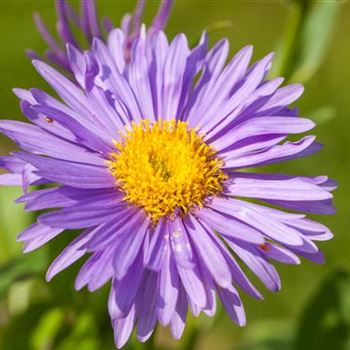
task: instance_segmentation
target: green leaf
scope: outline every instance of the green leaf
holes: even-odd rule
[[[0,267],[0,298],[4,297],[4,296],[12,284],[20,280],[24,280],[36,276],[41,273],[46,269],[48,261],[47,256],[47,252],[45,248],[39,250],[28,255],[22,255],[12,260],[6,264]]]
[[[327,277],[313,296],[303,312],[299,323],[294,346],[295,350],[307,349],[328,350],[344,350],[348,349],[350,338],[350,275],[347,271],[336,270]]]
[[[11,317],[14,315],[19,314],[23,312],[28,308],[30,303],[31,291],[34,282],[31,278],[23,281],[18,281],[12,284],[9,290],[8,295],[7,302],[8,312]]]
[[[97,332],[98,328],[93,314],[89,312],[83,312],[77,316],[77,318],[72,325],[72,328],[69,334],[60,341],[55,349],[60,350],[70,350],[76,348],[80,350],[97,350],[101,348],[100,343]]]
[[[292,323],[288,320],[263,320],[254,323],[250,325],[247,329],[244,334],[244,339],[243,344],[245,345],[239,347],[238,350],[291,350],[293,330]]]
[[[320,125],[328,122],[335,118],[337,114],[337,111],[335,107],[329,106],[322,106],[308,113],[308,117],[314,121],[317,125]]]
[[[23,205],[15,204],[14,200],[22,194],[22,189],[17,187],[1,187],[0,196],[0,264],[8,262],[13,257],[21,254],[21,245],[16,240],[17,235],[27,226],[31,223],[33,219],[32,215],[23,211]]]
[[[296,58],[291,77],[292,81],[304,82],[310,79],[311,77],[317,70],[323,61],[325,57],[332,33],[342,1],[317,1],[312,7],[309,12],[298,41],[299,41]]]
[[[32,333],[30,341],[31,349],[35,350],[39,350],[50,349],[54,344],[54,340],[61,327],[64,320],[65,315],[63,310],[58,308],[54,308],[45,313],[41,318],[38,323],[36,328]]]
[[[31,334],[35,328],[38,319],[47,311],[48,305],[46,304],[36,304],[30,306],[26,312],[15,317],[11,317],[8,321],[8,323],[0,327],[0,348],[3,350],[29,350],[30,348],[29,341]]]
[[[344,1],[308,1],[291,1],[289,4],[289,13],[285,30],[284,35],[277,49],[275,61],[272,70],[272,76],[284,76],[290,81],[305,83],[315,74],[325,58],[340,7]]]

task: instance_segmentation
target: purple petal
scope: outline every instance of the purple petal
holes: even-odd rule
[[[176,339],[180,339],[184,330],[187,316],[188,305],[185,292],[183,287],[179,289],[179,291],[175,312],[173,316],[170,324],[170,328],[172,336]]]
[[[113,149],[112,138],[106,137],[104,134],[101,138],[97,136],[98,132],[92,132],[91,129],[95,131],[93,125],[89,130],[89,123],[85,122],[84,125],[73,118],[69,115],[61,111],[51,107],[47,106],[40,105],[36,105],[32,107],[34,112],[40,113],[52,119],[71,132],[76,136],[75,142],[82,144],[100,153],[103,153],[106,157]]]
[[[87,247],[89,250],[94,251],[100,249],[104,249],[105,246],[112,244],[124,244],[124,239],[125,235],[130,235],[130,233],[138,229],[141,221],[144,217],[144,213],[137,208],[126,206],[121,206],[115,213],[112,218],[94,231],[94,234]]]
[[[107,247],[104,251],[96,252],[88,259],[80,270],[75,282],[75,289],[78,290],[82,289],[86,284],[90,292],[94,291],[100,288],[108,282],[113,276],[113,264],[112,266],[114,250],[113,247]]]
[[[286,224],[293,227],[298,229],[299,230],[303,233],[304,237],[307,237],[312,240],[319,241],[324,241],[333,238],[333,235],[331,231],[325,226],[315,221],[313,221],[309,219],[303,218],[305,219],[299,219],[287,221],[285,221]]]
[[[42,224],[57,228],[64,227],[68,229],[76,229],[96,226],[105,222],[117,215],[119,210],[124,207],[118,201],[116,201],[114,196],[109,195],[107,199],[94,200],[89,203],[79,203],[70,207],[54,212],[40,215],[38,219]]]
[[[213,134],[216,134],[216,130],[215,125],[220,129],[222,129],[222,121],[226,119],[227,121],[234,120],[234,116],[229,115],[242,104],[244,104],[247,98],[252,94],[262,81],[270,64],[274,54],[269,54],[252,66],[239,86],[232,89],[233,93],[229,97],[221,106],[220,113],[223,117],[222,119],[215,118],[215,114],[208,117],[210,121],[206,127],[204,131],[209,131],[208,134],[209,139]]]
[[[102,89],[107,89],[127,108],[128,116],[136,121],[140,121],[142,113],[132,90],[126,79],[118,70],[108,49],[102,41],[94,38],[93,45],[93,53],[99,65],[100,82]]]
[[[226,261],[230,269],[232,277],[233,282],[244,290],[248,294],[257,299],[262,299],[262,296],[256,288],[254,287],[238,264],[235,259],[224,244],[221,239],[220,241],[216,234],[210,233],[211,237],[213,241],[220,250]],[[208,278],[206,278],[206,285],[210,285],[210,279],[208,282]]]
[[[201,119],[201,115],[197,113],[198,109],[201,105],[207,101],[206,98],[207,95],[211,90],[213,86],[225,63],[228,54],[229,48],[228,41],[225,39],[220,41],[209,51],[205,60],[204,67],[202,71],[202,74],[197,84],[194,89],[193,95],[189,104],[189,108],[188,115],[184,119],[188,122],[190,127],[199,127]]]
[[[176,266],[171,253],[169,245],[168,244],[166,249],[163,263],[160,271],[159,278],[159,295],[157,305],[158,312],[158,316],[160,323],[164,326],[168,325],[172,318],[175,311],[179,285],[179,279],[178,274],[176,270]]]
[[[333,214],[337,212],[333,205],[331,199],[327,200],[308,201],[296,201],[290,202],[292,201],[272,200],[267,200],[267,202],[272,204],[278,206],[296,211],[307,213],[320,214]]]
[[[234,155],[232,152],[229,159],[225,159],[225,164],[223,168],[227,169],[234,168],[248,167],[261,165],[265,165],[297,158],[305,156],[317,152],[320,148],[320,144],[314,143],[315,137],[313,136],[307,136],[302,139],[296,142],[292,142],[288,141],[280,145],[276,145],[258,152],[244,154],[240,154]]]
[[[166,120],[174,118],[177,114],[178,107],[181,95],[181,89],[183,81],[183,77],[186,67],[186,62],[190,51],[189,50],[186,38],[182,33],[174,38],[170,46],[164,63],[162,99],[163,103],[161,112],[162,118]]]
[[[152,34],[163,29],[165,26],[168,20],[169,15],[172,6],[173,0],[162,0],[162,2],[159,8],[157,15],[154,17],[153,22],[150,28],[150,34]]]
[[[30,91],[25,89],[18,88],[14,88],[13,91],[13,92],[20,100],[27,101],[31,104],[35,104],[36,102],[35,98],[34,97]]]
[[[67,8],[66,3],[63,1],[58,0],[57,2],[56,0],[56,10],[58,19],[56,25],[57,31],[64,42],[73,44],[74,46],[78,47],[78,44],[72,32],[69,24]]]
[[[273,265],[268,262],[256,249],[249,250],[248,245],[241,246],[237,244],[230,242],[229,244],[232,249],[252,271],[264,284],[268,289],[272,291],[276,291],[281,288],[281,284],[279,276]]]
[[[262,244],[265,240],[263,234],[259,231],[248,225],[247,225],[231,216],[227,216],[222,213],[219,213],[207,208],[204,208],[199,211],[198,216],[202,221],[208,224],[212,229],[217,231],[221,234],[227,238],[237,239],[257,244]]]
[[[111,31],[108,36],[107,42],[108,48],[110,52],[112,57],[114,58],[114,62],[117,68],[120,73],[124,71],[125,66],[124,49],[125,41],[125,37],[123,33],[120,29],[117,28],[112,30]]]
[[[278,112],[282,108],[290,104],[299,98],[302,94],[304,90],[303,86],[299,84],[292,84],[278,89],[276,93],[272,95],[272,96],[264,106],[260,108],[260,112]]]
[[[200,308],[205,308],[207,304],[207,297],[205,288],[197,265],[194,265],[192,269],[184,268],[177,263],[177,269],[182,283],[185,289],[189,299],[193,305],[195,305]]]
[[[259,246],[261,253],[268,258],[278,261],[285,264],[300,264],[300,260],[298,256],[288,249],[270,243],[266,243],[260,246]]]
[[[29,186],[36,183],[38,181],[40,181],[40,175],[39,177],[36,173],[37,169],[31,165],[30,164],[26,164],[23,169],[22,174],[22,188],[24,193],[27,193],[29,189]]]
[[[155,271],[159,271],[162,267],[164,258],[168,248],[169,235],[167,233],[165,220],[161,219],[158,223],[155,229],[152,233],[150,243],[148,248],[146,252],[145,261],[145,265],[150,269]]]
[[[47,272],[46,276],[46,280],[49,281],[56,275],[66,268],[71,265],[85,255],[86,250],[82,248],[85,243],[91,238],[91,231],[87,231],[80,235],[65,248],[62,252],[53,262],[50,266]]]
[[[83,1],[82,3],[82,7],[84,11],[83,19],[86,21],[85,24],[85,29],[88,34],[88,37],[92,38],[101,36],[97,14],[96,8],[95,1]]]
[[[0,174],[0,185],[7,186],[21,186],[22,184],[22,175],[20,174]]]
[[[146,234],[149,229],[150,222],[148,218],[141,218],[139,224],[138,229],[133,232],[126,235],[124,239],[123,244],[120,244],[115,254],[114,261],[115,276],[118,280],[123,278],[139,253],[141,247]]]
[[[185,221],[185,225],[187,230],[190,237],[197,249],[200,256],[210,273],[213,278],[218,285],[222,287],[226,287],[231,284],[232,280],[230,271],[228,266],[218,247],[214,243],[211,239],[208,233],[208,228],[199,223],[196,219],[192,216]]]
[[[316,253],[311,253],[303,252],[293,249],[292,249],[296,254],[300,255],[309,260],[313,262],[318,264],[322,264],[325,262],[325,258],[324,255],[321,251],[319,251]]]
[[[26,209],[30,211],[37,210],[52,208],[62,208],[70,206],[80,201],[89,199],[94,198],[105,195],[109,192],[104,189],[100,190],[92,190],[80,189],[68,187],[61,187],[59,188],[55,188],[33,191],[30,193],[19,198],[16,202],[27,202]]]
[[[234,177],[233,182],[229,187],[229,194],[235,196],[242,197],[266,199],[292,201],[310,201],[323,200],[332,198],[332,195],[321,187],[301,180],[303,179],[297,178],[279,181],[277,180],[263,180]]]
[[[95,118],[90,112],[93,111],[93,107],[85,96],[82,90],[80,89],[69,80],[45,63],[40,61],[34,60],[33,64],[37,70],[42,76],[54,89],[59,95],[67,104],[70,107],[81,117],[81,121],[89,122],[97,127],[95,120]]]
[[[130,311],[128,315],[125,318],[116,320],[113,321],[114,335],[115,342],[118,348],[120,349],[126,344],[130,337],[136,322],[135,307],[136,306],[133,306]]]
[[[315,125],[311,120],[304,118],[269,116],[265,116],[267,117],[252,118],[245,122],[231,129],[220,138],[212,143],[213,147],[223,153],[225,149],[246,138],[264,135],[284,135],[301,133],[312,129]]]
[[[157,321],[156,314],[156,310],[157,294],[155,291],[157,287],[158,279],[157,273],[153,272],[149,272],[145,276],[142,288],[141,294],[138,298],[139,303],[136,304],[139,308],[138,312],[139,316],[138,320],[137,337],[141,342],[145,342],[150,337],[154,330]]]
[[[218,293],[221,300],[226,310],[233,321],[240,326],[244,326],[246,323],[246,319],[244,310],[243,305],[239,296],[237,292],[233,287],[228,287],[230,288],[218,288]]]
[[[278,218],[271,215],[267,215],[259,206],[233,199],[228,200],[218,198],[213,201],[212,208],[232,216],[242,221],[264,233],[268,237],[282,243],[293,245],[298,245],[302,244],[302,239],[298,231],[283,224]]]
[[[152,52],[152,63],[150,71],[150,81],[154,98],[155,119],[159,120],[163,118],[162,114],[163,108],[163,98],[162,100],[163,88],[164,64],[167,54],[168,56],[169,44],[166,35],[162,32],[156,33],[153,39],[154,45]]]
[[[211,89],[208,93],[207,99],[202,103],[197,112],[201,114],[203,119],[203,123],[202,127],[204,132],[208,132],[213,124],[213,121],[219,122],[219,118],[212,118],[214,111],[222,107],[223,103],[226,103],[228,99],[239,80],[241,80],[246,72],[249,63],[252,56],[253,50],[253,46],[246,46],[235,55],[217,79],[215,80]]]
[[[38,154],[45,154],[49,156],[64,160],[67,160],[97,165],[104,166],[104,161],[99,154],[89,152],[85,149],[61,139],[48,133],[33,125],[21,122],[6,120],[0,120],[0,131],[12,139],[24,150]]]
[[[39,32],[43,38],[52,50],[59,52],[61,51],[61,47],[59,46],[57,42],[49,32],[46,26],[42,20],[40,14],[36,13],[34,13],[33,18],[36,26]]]
[[[145,38],[141,38],[133,45],[132,52],[132,58],[130,62],[127,67],[127,71],[128,81],[137,98],[139,104],[143,119],[149,119],[150,121],[154,121],[155,112],[153,106],[153,101],[149,75],[150,65],[150,61],[146,51],[147,45]]]
[[[178,219],[175,219],[174,222],[168,223],[168,232],[170,239],[172,251],[174,255],[177,264],[183,268],[192,269],[194,260],[191,245],[184,226],[182,222]]]
[[[125,131],[125,124],[129,124],[129,120],[126,120],[123,114],[118,113],[118,112],[114,105],[114,101],[110,94],[101,88],[94,84],[93,84],[89,90],[88,90],[87,94],[91,101],[94,105],[95,113],[99,116],[100,122],[104,129],[108,130],[111,135],[110,140],[118,140],[122,131]]]
[[[133,28],[134,32],[138,32],[140,30],[142,17],[144,10],[145,2],[147,1],[143,0],[138,0],[136,4],[136,6],[134,12],[132,16]]]
[[[92,189],[115,187],[115,179],[106,169],[90,165],[82,164],[47,158],[21,152],[16,152],[17,157],[35,166],[38,170],[37,174],[44,178],[45,178],[54,182],[58,182],[72,187]]]
[[[64,229],[56,228],[51,228],[43,225],[39,223],[37,223],[30,226],[19,235],[18,238],[19,241],[25,241],[23,251],[26,253],[34,250],[40,247],[54,238],[61,233]]]
[[[85,80],[86,66],[83,54],[71,44],[67,44],[67,54],[70,67],[70,68],[74,75],[78,83],[84,88],[85,86]]]
[[[75,142],[76,136],[71,132],[57,123],[53,122],[44,115],[41,114],[34,111],[31,104],[27,101],[21,101],[20,106],[23,114],[31,121],[42,129],[65,140]],[[32,89],[31,92],[36,99],[39,99],[39,96],[45,99],[47,98],[52,101],[56,101],[40,90],[36,89]],[[38,102],[36,100],[35,104]]]
[[[112,319],[121,319],[127,316],[131,310],[133,304],[134,304],[136,295],[143,275],[144,271],[142,264],[142,254],[139,255],[131,266],[128,272],[123,279],[119,280],[114,279],[112,283],[112,290],[109,301],[109,311]]]

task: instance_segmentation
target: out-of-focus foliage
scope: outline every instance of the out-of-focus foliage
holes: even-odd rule
[[[6,188],[2,187],[0,193],[0,230],[1,234],[0,255],[0,264],[4,264],[20,252],[20,247],[17,242],[13,238],[13,232],[19,232],[31,223],[32,219],[31,215],[23,215],[23,206],[17,205],[13,202],[15,198],[20,196],[23,191],[19,188]],[[1,286],[0,288],[0,294],[1,292]]]
[[[312,298],[302,314],[298,325],[298,329],[293,349],[295,350],[302,349],[311,349],[326,350],[331,349],[335,350],[350,349],[350,275],[347,271],[336,270],[322,283]]]
[[[321,65],[325,57],[334,28],[334,24],[337,19],[339,10],[344,1],[322,1],[298,0],[289,3],[289,14],[285,30],[285,35],[281,39],[274,68],[274,73],[284,77],[294,82],[304,83],[308,81]]]
[[[257,322],[254,325],[246,335],[247,341],[246,345],[238,348],[238,350],[292,350],[292,338],[293,330],[292,323],[288,320],[265,320],[263,321]]]
[[[346,350],[350,349],[350,275],[347,271],[335,269],[318,286],[300,314],[298,319],[294,321],[290,320],[264,320],[256,323],[246,334],[247,344],[239,348],[239,350],[327,350]]]
[[[255,45],[255,57],[260,57],[277,47],[277,51],[273,74],[285,76],[289,81],[306,83],[306,92],[299,105],[302,114],[310,116],[318,125],[315,132],[321,142],[326,144],[325,150],[311,158],[273,166],[268,170],[284,173],[312,175],[327,174],[339,181],[340,187],[336,194],[337,215],[321,219],[336,233],[333,241],[322,244],[327,262],[323,267],[304,261],[300,267],[277,266],[282,278],[283,287],[281,292],[273,295],[264,290],[266,301],[257,301],[243,295],[248,321],[247,327],[241,329],[233,325],[225,314],[219,310],[216,319],[190,318],[184,337],[179,343],[171,340],[168,330],[161,328],[149,343],[141,345],[133,339],[127,346],[127,350],[149,349],[218,350],[349,350],[350,318],[350,261],[349,257],[350,237],[348,231],[350,223],[350,138],[349,91],[350,71],[348,67],[350,60],[350,5],[343,1],[320,1],[296,0],[270,2],[264,1],[202,1],[198,0],[176,1],[168,28],[170,35],[183,31],[191,38],[197,39],[202,30],[207,28],[212,42],[226,35],[230,40],[232,53],[246,44]],[[12,203],[21,193],[21,189],[0,188],[0,350],[113,350],[113,337],[107,310],[108,286],[94,293],[74,290],[74,279],[81,262],[63,272],[50,283],[45,282],[45,272],[50,263],[76,233],[67,232],[37,251],[23,256],[16,235],[34,219],[30,213],[24,213],[22,205]],[[1,93],[0,118],[21,119],[17,101],[10,91],[12,87],[48,87],[39,77],[23,54],[24,48],[30,47],[43,52],[44,46],[32,23],[31,13],[37,9],[53,28],[54,14],[52,1],[23,0],[10,2],[0,2],[0,89]],[[99,0],[98,5],[101,12],[112,16],[117,24],[123,13],[132,9],[133,2]],[[14,149],[13,144],[0,137],[0,153],[4,154]],[[158,3],[151,1],[146,13],[149,20]]]
[[[29,256],[19,256],[2,265],[0,268],[0,298],[4,297],[14,283],[18,281],[24,281],[43,272],[47,266],[48,261],[47,256],[45,249],[41,250]]]

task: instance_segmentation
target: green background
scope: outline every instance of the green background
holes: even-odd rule
[[[350,112],[350,5],[340,1],[176,1],[166,31],[171,36],[184,31],[193,44],[204,28],[209,28],[212,43],[224,36],[230,38],[231,54],[247,44],[255,46],[254,60],[272,51],[278,51],[272,75],[284,74],[289,82],[302,81],[307,89],[298,104],[302,114],[317,122],[317,126],[313,131],[325,146],[321,152],[311,157],[280,164],[263,170],[300,175],[328,175],[340,183],[335,195],[336,215],[318,219],[330,227],[335,235],[334,240],[319,243],[326,256],[326,265],[317,265],[304,260],[300,266],[276,266],[282,278],[282,291],[272,294],[257,282],[265,297],[265,301],[257,301],[243,295],[248,321],[247,327],[237,328],[223,312],[214,320],[203,318],[196,320],[191,319],[181,342],[171,341],[167,330],[159,329],[153,342],[145,346],[167,349],[268,350],[350,349],[350,284],[348,274],[350,267],[350,197],[350,158]],[[80,263],[62,273],[49,284],[44,281],[45,268],[56,254],[75,234],[67,233],[37,252],[22,255],[20,244],[16,242],[16,236],[33,218],[19,205],[12,205],[13,200],[20,194],[20,190],[0,188],[0,350],[60,350],[78,348],[84,350],[113,349],[113,340],[106,307],[108,287],[94,294],[73,291],[74,278]],[[32,48],[41,53],[46,48],[32,22],[32,12],[39,11],[52,29],[55,18],[53,1],[0,1],[0,118],[22,119],[17,100],[11,91],[13,87],[35,87],[48,88],[24,54],[24,48]],[[132,10],[134,1],[98,1],[99,13],[109,15],[117,24],[125,12]],[[2,136],[0,142],[0,154],[5,154],[15,146]],[[146,24],[153,17],[158,1],[151,1],[147,7]],[[129,349],[143,348],[131,341]]]

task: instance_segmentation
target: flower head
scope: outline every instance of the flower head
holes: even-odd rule
[[[22,185],[26,193],[17,201],[25,202],[27,211],[51,210],[39,216],[37,221],[18,236],[26,252],[36,249],[67,229],[84,229],[56,259],[47,272],[48,280],[86,254],[90,255],[76,279],[76,289],[86,286],[92,291],[112,280],[112,286],[108,305],[118,347],[124,346],[135,327],[139,341],[146,341],[152,333],[158,320],[163,325],[169,325],[174,338],[180,338],[185,325],[188,307],[195,316],[203,312],[210,316],[215,314],[217,294],[233,321],[240,325],[245,325],[245,315],[237,287],[256,298],[263,297],[245,275],[240,265],[246,264],[269,290],[276,291],[281,287],[279,275],[271,262],[276,261],[288,264],[299,264],[299,255],[316,262],[323,262],[323,257],[314,242],[330,239],[333,235],[325,226],[306,217],[305,213],[328,214],[333,212],[331,191],[336,185],[325,176],[311,177],[253,173],[245,169],[275,163],[308,155],[320,149],[313,136],[306,136],[297,141],[288,141],[288,135],[303,133],[313,128],[314,122],[299,116],[297,109],[287,107],[301,96],[303,89],[300,85],[281,86],[283,79],[265,79],[273,58],[270,54],[251,66],[252,47],[245,47],[226,64],[229,44],[224,39],[208,50],[205,33],[196,47],[189,49],[185,35],[180,34],[169,43],[163,31],[147,37],[144,32],[133,42],[131,60],[127,65],[122,49],[126,34],[117,29],[110,31],[107,47],[100,39],[94,39],[91,51],[83,54],[72,46],[68,47],[68,61],[79,87],[44,62],[33,61],[36,68],[62,99],[58,100],[38,89],[15,90],[21,101],[21,108],[32,124],[12,121],[1,121],[0,130],[15,141],[23,150],[1,159],[1,163],[10,173],[0,176],[0,182],[9,185]],[[28,192],[28,186],[38,184],[52,184],[49,188]]]
[[[109,163],[110,172],[115,176],[117,185],[125,194],[124,199],[134,205],[142,207],[156,224],[163,216],[175,217],[181,213],[186,214],[195,207],[203,207],[205,200],[211,196],[219,194],[223,190],[222,186],[227,177],[220,168],[224,163],[216,157],[214,150],[206,144],[194,129],[188,130],[186,122],[178,121],[174,119],[165,121],[160,118],[151,125],[149,120],[145,119],[139,124],[135,124],[121,143],[116,144],[117,152],[112,154],[112,159]]]
[[[66,54],[66,44],[71,44],[81,51],[84,51],[84,44],[91,44],[93,38],[99,38],[103,40],[115,27],[109,18],[105,17],[101,20],[97,13],[95,0],[80,0],[80,14],[75,12],[66,0],[55,0],[56,4],[57,22],[56,24],[57,32],[61,42],[59,42],[52,36],[38,13],[34,13],[34,20],[37,28],[43,38],[48,45],[48,49],[45,53],[47,60],[66,71],[71,72],[69,60]],[[124,35],[123,50],[126,58],[130,60],[130,51],[133,41],[140,36],[142,19],[146,0],[138,0],[133,14],[125,14],[122,19],[121,24],[121,29]],[[154,18],[152,23],[148,29],[147,35],[151,36],[164,28],[168,19],[173,0],[162,0],[158,12]],[[28,57],[36,59],[40,57],[33,50],[27,50]],[[81,32],[85,40],[85,43],[80,40],[78,35],[76,34],[77,30]]]

